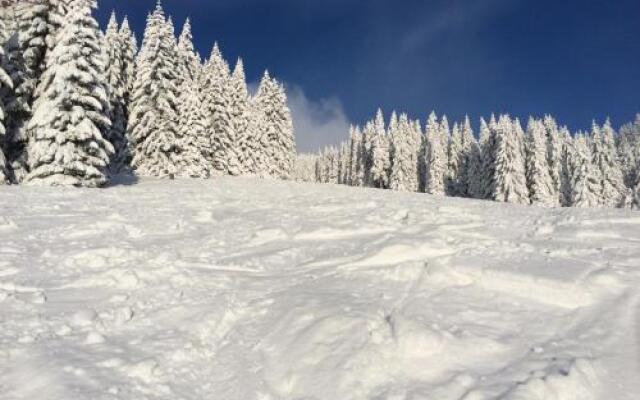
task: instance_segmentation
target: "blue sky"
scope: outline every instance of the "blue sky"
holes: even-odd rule
[[[610,117],[616,126],[633,119],[640,106],[640,0],[261,0],[164,0],[163,5],[179,27],[188,15],[193,21],[196,48],[207,56],[214,41],[218,41],[228,59],[244,58],[249,80],[256,81],[267,68],[288,86],[297,127],[299,149],[309,151],[345,138],[345,124],[364,122],[381,106],[387,114],[394,109],[410,112],[412,117],[424,120],[431,109],[455,120],[467,114],[476,122],[480,116],[505,112],[522,118],[550,113],[573,130],[589,128],[592,120]],[[104,25],[112,8],[121,16],[127,13],[139,37],[142,33],[147,12],[155,6],[155,0],[99,0],[99,18]]]

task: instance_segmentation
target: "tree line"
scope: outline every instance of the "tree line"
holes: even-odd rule
[[[0,21],[0,183],[97,187],[107,184],[112,176],[125,172],[158,177],[175,176],[201,178],[219,175],[251,175],[288,179],[293,171],[296,152],[292,122],[284,87],[266,71],[254,96],[248,91],[243,62],[239,58],[232,71],[216,43],[209,58],[203,61],[194,48],[190,21],[186,21],[180,35],[176,37],[172,18],[166,16],[160,1],[148,18],[140,49],[126,17],[119,23],[114,13],[103,33],[91,11],[97,7],[96,0],[34,0],[14,2],[3,7]]]
[[[328,183],[480,199],[520,204],[553,207],[603,207],[640,208],[640,116],[616,132],[608,119],[602,126],[594,122],[591,131],[571,133],[567,127],[560,126],[553,117],[530,118],[525,128],[519,120],[508,115],[492,116],[488,122],[481,118],[478,138],[474,133],[468,117],[450,126],[447,116],[439,117],[434,113],[430,114],[423,129],[420,122],[409,118],[407,114],[392,113],[388,125],[379,109],[376,117],[361,127],[351,127],[349,140],[336,147],[328,147],[316,155],[307,155],[301,159],[298,174],[300,179]]]

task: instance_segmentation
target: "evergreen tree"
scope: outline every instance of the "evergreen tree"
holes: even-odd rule
[[[214,174],[219,175],[225,175],[229,173],[228,157],[227,154],[228,150],[233,144],[232,140],[233,136],[230,109],[230,99],[228,87],[230,78],[230,71],[229,66],[216,43],[213,48],[211,55],[204,67],[202,72],[200,85],[203,91],[204,97],[204,107],[208,110],[210,127],[209,128],[212,165]],[[266,84],[264,77],[262,84]]]
[[[561,129],[560,134],[562,142],[561,169],[561,186],[560,196],[561,200],[560,205],[564,207],[570,207],[571,199],[571,183],[569,163],[573,150],[573,140],[568,128],[565,127]]]
[[[390,179],[389,185],[391,190],[409,192],[414,191],[413,176],[417,177],[417,173],[413,164],[411,153],[414,151],[411,146],[411,127],[407,114],[402,114],[397,123],[393,123],[390,127],[391,147],[391,157],[392,161]]]
[[[3,99],[0,96],[0,185],[10,182],[10,173],[4,151],[5,147],[5,137],[6,133],[5,122],[5,107]],[[9,75],[5,70],[4,67],[6,61],[3,47],[0,45],[0,93],[9,92],[13,89],[13,83]],[[6,31],[3,20],[0,20],[0,44],[5,42],[6,38]]]
[[[491,132],[495,132],[497,124],[493,115],[492,115],[489,125],[485,120],[481,118],[480,125],[480,139],[479,143],[481,156],[480,157],[480,163],[479,174],[476,179],[472,188],[475,198],[480,199],[489,199],[491,180],[493,175],[494,159],[492,158],[495,153],[495,137]]]
[[[598,207],[600,204],[601,186],[600,181],[594,171],[594,167],[592,163],[592,157],[591,150],[586,138],[583,134],[577,134],[573,142],[573,150],[569,162],[569,167],[571,183],[571,192],[570,203],[572,207],[579,207],[583,208]]]
[[[78,1],[68,17],[67,23],[58,35],[56,44],[48,58],[48,64],[38,88],[40,95],[35,107],[33,117],[28,127],[32,139],[28,151],[31,171],[26,179],[32,184],[67,185],[95,187],[104,185],[108,179],[106,169],[113,148],[103,135],[109,127],[107,85],[98,22],[92,17],[88,2]]]
[[[375,128],[375,139],[372,146],[371,155],[372,160],[370,173],[371,181],[370,186],[377,188],[387,188],[389,184],[389,172],[391,164],[389,153],[389,140],[386,133],[384,118],[381,110],[379,109],[377,113],[374,126]]]
[[[249,157],[249,149],[247,144],[250,115],[249,99],[243,63],[241,59],[239,59],[233,72],[228,86],[230,102],[229,104],[230,118],[230,130],[228,130],[230,146],[226,150],[228,172],[232,175],[241,175],[253,170],[253,166],[248,165]]]
[[[208,178],[210,165],[206,155],[209,150],[209,140],[207,132],[207,114],[202,106],[201,95],[196,81],[189,79],[184,79],[180,87],[180,95],[178,104],[179,118],[178,142],[177,149],[179,151],[176,172],[177,176],[196,178]]]
[[[557,199],[555,192],[554,184],[551,176],[547,160],[547,140],[544,123],[531,118],[528,124],[526,146],[526,173],[527,183],[531,204],[536,205],[552,207],[557,205]]]
[[[132,164],[138,174],[150,176],[168,176],[176,173],[177,120],[177,85],[178,80],[177,65],[177,47],[172,24],[165,20],[164,12],[159,2],[154,12],[149,16],[142,48],[138,60],[138,77],[135,81],[129,125],[134,148]]]
[[[349,176],[350,174],[349,183],[352,186],[362,186],[362,180],[363,175],[360,167],[361,163],[362,135],[360,131],[359,127],[350,126],[350,161]]]
[[[562,199],[561,192],[561,158],[562,148],[560,139],[559,130],[557,123],[553,117],[548,115],[544,117],[543,124],[545,128],[547,143],[547,161],[550,175],[552,180],[554,192],[553,193],[558,199],[558,205]]]
[[[184,24],[182,32],[178,40],[179,62],[180,73],[183,79],[188,79],[193,81],[197,80],[201,65],[201,61],[194,48],[192,31],[190,19],[188,17]]]
[[[622,171],[618,163],[617,152],[615,145],[615,134],[608,119],[602,127],[597,127],[594,123],[594,128],[593,143],[592,147],[593,151],[593,163],[596,167],[598,171],[601,184],[600,197],[600,205],[606,207],[621,207],[624,203],[626,194],[626,190],[623,180]]]
[[[120,60],[120,108],[112,106],[112,110],[115,108],[114,114],[118,115],[113,119],[119,120],[121,125],[119,127],[124,134],[121,136],[122,142],[116,145],[116,153],[113,159],[112,168],[114,171],[119,172],[129,168],[132,160],[132,148],[133,142],[128,124],[132,107],[132,101],[134,82],[136,78],[136,66],[137,42],[135,36],[129,26],[128,18],[125,17],[119,30],[117,35],[117,39],[119,51],[118,59]],[[114,125],[118,128],[118,123],[114,120]]]
[[[640,175],[637,179],[637,183],[636,183],[632,193],[633,199],[632,197],[632,201],[631,208],[635,210],[640,210]],[[640,170],[640,160],[637,165],[638,170]]]
[[[454,124],[448,148],[448,163],[445,183],[446,189],[446,193],[451,196],[460,196],[464,195],[464,189],[462,188],[460,176],[461,176],[461,169],[463,165],[463,144],[462,131],[460,127],[456,122]]]
[[[269,170],[272,177],[283,179],[290,179],[293,173],[296,150],[293,129],[293,124],[290,110],[287,104],[287,99],[284,87],[280,83],[273,79],[272,80],[266,72],[265,76],[256,96],[256,104],[264,123],[263,135],[267,138],[268,147],[267,154],[267,160],[270,166]]]
[[[447,166],[446,148],[443,147],[445,142],[442,138],[445,128],[444,124],[447,118],[443,118],[443,123],[438,124],[435,113],[431,112],[426,127],[426,138],[427,143],[425,147],[425,188],[425,192],[434,195],[445,195],[445,182],[444,182]]]
[[[463,160],[460,172],[460,190],[462,195],[466,197],[476,197],[477,185],[476,183],[481,179],[482,175],[481,166],[482,161],[480,147],[475,137],[468,117],[465,117],[465,121],[462,127],[463,155],[462,160]]]
[[[638,114],[634,123],[629,123],[621,128],[618,140],[618,158],[623,174],[624,182],[627,187],[633,188],[640,175],[640,171],[637,164],[640,162],[640,114]]]
[[[119,31],[119,36],[120,43],[122,68],[123,74],[125,103],[129,106],[130,102],[130,99],[136,77],[136,56],[138,52],[137,41],[133,32],[131,31],[127,17],[125,17]]]
[[[116,151],[111,164],[111,172],[118,172],[126,161],[127,148],[126,131],[127,121],[125,97],[126,85],[123,61],[123,52],[121,38],[115,13],[112,12],[104,38],[106,51],[106,73],[110,99],[110,108],[111,112],[110,117],[112,123],[110,131],[107,136]]]
[[[509,116],[503,115],[500,119],[491,133],[491,138],[493,154],[490,155],[494,163],[490,169],[492,174],[489,189],[489,198],[496,201],[520,204],[529,204],[529,198],[526,184],[525,169],[525,165],[521,148],[522,138],[518,137],[518,131],[514,123]]]

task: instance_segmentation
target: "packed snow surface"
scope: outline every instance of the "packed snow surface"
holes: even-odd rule
[[[229,178],[209,181],[148,181],[96,191],[29,187],[0,188],[0,396],[2,400],[146,399],[300,400],[401,399],[623,400],[640,398],[640,213],[612,210],[550,209],[342,187]]]

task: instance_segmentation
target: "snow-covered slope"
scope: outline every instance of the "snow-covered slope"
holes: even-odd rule
[[[0,188],[0,399],[19,399],[221,399],[225,400],[328,399],[512,399],[543,400],[637,399],[640,394],[640,288],[640,214],[613,210],[546,209],[325,185],[300,184],[228,178],[214,181],[149,181],[102,190],[73,190],[27,187]]]

